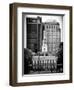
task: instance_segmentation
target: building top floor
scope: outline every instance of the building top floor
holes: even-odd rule
[[[27,24],[40,24],[41,25],[43,30],[49,30],[49,29],[53,30],[51,29],[60,30],[60,23],[55,20],[49,20],[45,22],[42,22],[42,18],[40,17],[35,18],[31,17],[33,18],[29,17],[25,20],[27,20]]]

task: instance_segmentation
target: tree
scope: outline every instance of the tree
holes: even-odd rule
[[[58,58],[57,64],[58,64],[57,68],[60,70],[63,69],[63,42],[61,42],[59,48],[59,50],[57,54]]]
[[[32,64],[32,51],[28,49],[24,49],[24,74],[28,74],[30,71],[30,67],[31,69],[30,64]]]

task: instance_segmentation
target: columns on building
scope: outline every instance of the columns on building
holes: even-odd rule
[[[33,65],[32,63],[33,71],[43,71],[56,72],[57,66],[57,60],[56,56],[54,60],[54,58],[47,58],[49,59],[45,58],[44,59],[39,56],[39,57],[33,60]]]

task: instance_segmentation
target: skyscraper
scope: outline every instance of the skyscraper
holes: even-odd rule
[[[46,37],[48,50],[48,53],[55,54],[57,53],[55,52],[58,52],[59,47],[61,40],[61,33],[59,25],[59,23],[55,21],[51,22],[48,22],[44,23],[44,33],[46,33]]]
[[[40,51],[41,42],[41,38],[42,34],[41,36],[42,32],[42,22],[40,17],[34,18],[29,18],[29,16],[26,20],[27,24],[27,48],[33,50],[31,51],[38,53],[36,52]]]

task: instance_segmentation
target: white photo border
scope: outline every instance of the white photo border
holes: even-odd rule
[[[70,56],[69,53],[69,49],[70,45],[69,47],[70,42],[69,44],[70,40],[69,42],[70,38],[69,40],[70,36],[69,31],[70,25],[70,21],[69,17],[70,19],[69,13],[70,11],[69,10],[65,10],[53,9],[49,9],[35,8],[20,7],[18,7],[17,10],[17,80],[18,84],[20,82],[31,82],[46,81],[53,81],[66,80],[70,80],[70,75],[69,77],[70,73],[69,69],[70,67],[69,60]],[[35,75],[37,74],[33,75],[26,75],[22,76],[22,15],[23,11],[25,13],[26,12],[31,13],[35,12],[33,13],[47,13],[60,14],[64,14],[64,21],[63,28],[64,26],[63,31],[64,31],[63,34],[64,48],[63,50],[64,54],[63,53],[64,57],[64,73],[63,74],[59,73],[61,74],[57,73],[53,74],[49,74],[39,75],[41,74],[37,75],[39,74]]]

